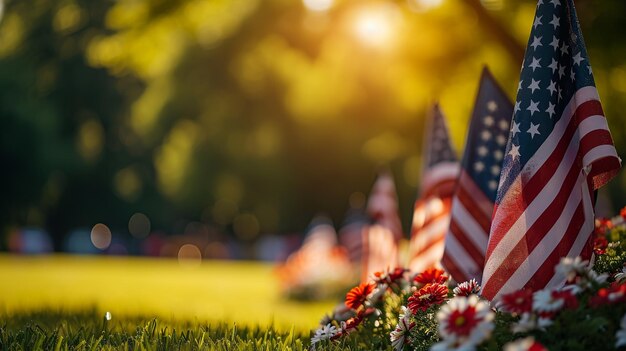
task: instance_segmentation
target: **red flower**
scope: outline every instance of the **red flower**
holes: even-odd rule
[[[626,207],[625,207],[621,209],[620,211],[620,215],[625,221],[626,219]]]
[[[436,283],[428,284],[416,291],[414,293],[408,300],[408,307],[414,314],[420,311],[424,311],[433,305],[437,305],[443,303],[447,297],[448,293],[448,288],[444,285]]]
[[[532,309],[533,294],[531,290],[526,289],[520,290],[507,294],[503,295],[501,301],[502,308],[508,312],[514,314],[521,314],[526,312],[530,312]]]
[[[372,293],[376,285],[369,283],[363,283],[353,288],[347,293],[345,303],[346,306],[355,310],[359,308],[366,300],[368,295]]]
[[[564,301],[563,306],[563,308],[570,309],[575,309],[577,308],[579,303],[578,300],[574,294],[569,290],[564,290],[562,291],[553,291],[551,294],[554,300],[560,299]]]
[[[435,283],[440,284],[445,284],[448,278],[444,271],[436,268],[430,268],[414,277],[414,281],[419,284],[423,285]]]
[[[606,249],[608,246],[608,241],[605,237],[601,236],[599,236],[594,239],[594,252],[599,255],[605,254],[606,253]]]
[[[589,304],[592,307],[598,307],[602,305],[617,303],[621,303],[626,302],[626,284],[613,283],[607,288],[603,288],[599,289],[595,296],[591,297]]]
[[[473,306],[469,306],[463,310],[456,309],[452,311],[448,317],[446,325],[447,326],[446,330],[451,334],[463,336],[468,336],[481,320],[482,319],[477,318],[476,312],[476,308]]]
[[[404,273],[408,271],[408,269],[398,267],[392,270],[388,270],[381,272],[374,272],[375,282],[378,284],[385,284],[390,285],[394,283],[403,277]]]

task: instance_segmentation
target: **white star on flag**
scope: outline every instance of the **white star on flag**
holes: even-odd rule
[[[533,71],[537,68],[541,68],[540,61],[539,59],[533,57],[532,59],[532,63],[528,66],[530,67],[534,70]]]
[[[531,83],[528,87],[528,89],[531,89],[531,92],[533,93],[536,91],[534,90],[540,89],[539,85],[539,81],[535,81],[534,79],[531,79]]]
[[[530,127],[527,132],[528,133],[531,135],[531,139],[534,139],[534,136],[538,134],[540,135],[540,133],[538,130],[538,129],[540,125],[539,123],[535,125],[535,124],[531,122]]]
[[[533,102],[535,101],[531,100],[528,108],[526,110],[531,112],[531,116],[534,115],[535,112],[539,112],[538,106],[538,102]]]
[[[512,130],[511,130],[513,138],[517,133],[521,132],[520,131],[519,127],[520,125],[520,123],[518,123],[514,122],[513,125]]]
[[[533,40],[533,43],[529,46],[532,46],[534,50],[536,50],[538,46],[542,46],[542,45],[541,41],[542,37],[537,37],[535,36]]]
[[[515,158],[521,156],[519,152],[519,146],[517,145],[512,144],[511,149],[508,154],[509,155],[515,160]]]

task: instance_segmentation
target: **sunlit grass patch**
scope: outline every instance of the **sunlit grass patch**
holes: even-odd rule
[[[174,321],[195,321],[199,323],[236,323],[241,326],[267,326],[271,324],[278,330],[289,330],[293,327],[301,333],[316,327],[321,316],[333,307],[334,301],[307,303],[287,301],[282,298],[272,272],[273,265],[253,262],[230,262],[214,261],[204,262],[196,267],[181,265],[175,260],[136,258],[58,256],[44,257],[0,256],[0,312],[12,315],[31,311],[46,310],[76,312],[93,309],[102,316],[108,311],[118,317],[146,316],[150,318],[163,318]]]

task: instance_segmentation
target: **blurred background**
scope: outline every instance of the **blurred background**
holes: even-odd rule
[[[449,121],[457,152],[461,152],[482,65],[487,64],[513,100],[516,91],[519,68],[535,11],[535,0],[118,0],[0,0],[0,250],[25,253],[55,252],[182,257],[281,260],[298,247],[310,219],[324,211],[339,228],[348,214],[362,209],[378,169],[389,166],[395,177],[403,224],[407,232],[420,175],[423,119],[431,103],[439,101]],[[626,4],[623,0],[577,0],[577,8],[597,84],[618,152],[624,155],[626,139],[626,38],[622,35]],[[609,198],[616,207],[624,206],[625,173],[609,184]]]

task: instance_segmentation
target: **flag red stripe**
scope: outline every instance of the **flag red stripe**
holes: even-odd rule
[[[486,215],[482,211],[479,206],[474,199],[473,195],[469,194],[465,188],[464,184],[459,184],[456,194],[456,196],[466,209],[485,232],[488,233],[490,229],[491,223],[491,218]],[[451,214],[454,216],[454,213]]]
[[[444,232],[440,235],[434,236],[434,238],[420,247],[420,248],[416,250],[416,253],[413,258],[417,257],[433,248],[434,247],[438,245],[442,245],[445,239],[445,232]]]
[[[422,194],[422,198],[427,198],[431,196],[445,197],[449,197],[453,194],[456,184],[456,178],[446,178],[440,180],[436,183],[431,186]]]
[[[468,239],[468,235],[464,231],[462,227],[456,222],[453,217],[450,224],[450,231],[448,235],[453,234],[457,240],[462,246],[466,252],[474,261],[478,267],[483,267],[484,263],[484,258],[482,249],[476,247],[472,241]],[[487,234],[481,233],[483,235]]]
[[[561,258],[567,256],[577,237],[585,221],[585,216],[583,204],[583,201],[581,200],[569,225],[562,240],[557,245],[538,271],[534,275],[536,278],[528,282],[525,286],[535,290],[544,289],[554,274],[554,268],[559,262]]]
[[[553,201],[525,233],[523,237],[510,252],[508,256],[485,283],[483,287],[483,295],[489,298],[495,296],[495,293],[505,284],[508,279],[541,241],[545,234],[551,229],[555,222],[555,218],[558,218],[563,211],[565,204],[576,184],[577,179],[580,172],[580,166],[577,162],[573,162],[567,175],[557,195]]]
[[[449,256],[444,254],[442,260],[442,264],[446,270],[453,278],[458,283],[466,281],[470,279],[468,276],[466,276],[464,271],[460,269],[459,265],[457,265],[453,258]]]
[[[571,118],[565,130],[554,151],[549,155],[547,159],[530,179],[524,185],[524,189],[523,196],[507,196],[502,200],[507,202],[507,207],[516,209],[516,212],[508,212],[506,217],[500,219],[497,223],[493,223],[494,228],[491,229],[490,238],[487,250],[487,257],[491,256],[493,251],[505,235],[524,212],[529,204],[533,201],[553,175],[555,170],[559,165],[576,130],[579,123],[584,119],[602,112],[599,102],[595,100],[590,100],[582,104],[577,108],[575,113],[578,118]],[[519,175],[521,178],[524,174],[523,170]]]

